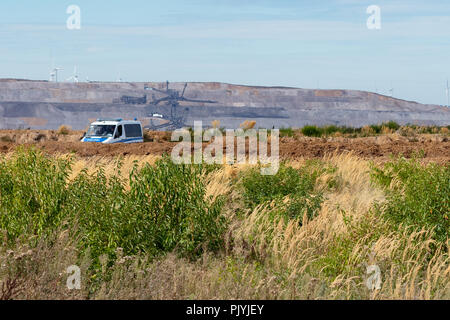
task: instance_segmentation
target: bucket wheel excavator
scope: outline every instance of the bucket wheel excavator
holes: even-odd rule
[[[164,104],[169,111],[158,113],[152,113],[148,115],[150,119],[150,124],[145,127],[146,129],[155,130],[165,129],[166,130],[173,130],[184,127],[187,116],[189,110],[189,106],[182,105],[181,107],[180,102],[210,103],[217,103],[217,101],[191,99],[184,97],[185,92],[188,85],[186,82],[181,93],[177,90],[169,88],[169,82],[167,81],[165,90],[162,90],[152,87],[145,86],[144,89],[153,91],[165,96],[161,98],[156,98],[155,94],[152,94],[152,100],[149,105],[156,107]]]

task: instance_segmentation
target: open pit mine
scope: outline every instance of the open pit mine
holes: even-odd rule
[[[205,127],[215,120],[220,121],[220,127],[229,128],[238,128],[240,124],[247,120],[256,121],[256,127],[265,128],[302,127],[306,125],[331,125],[359,127],[372,124],[377,124],[391,120],[401,124],[436,125],[445,126],[450,124],[450,108],[407,101],[369,92],[349,90],[320,90],[283,87],[267,87],[249,86],[210,82],[206,83],[193,82],[187,83],[145,82],[136,83],[128,82],[94,82],[78,83],[39,81],[8,79],[0,79],[0,129],[56,129],[62,125],[70,126],[73,130],[84,130],[90,122],[98,118],[108,118],[139,119],[145,128],[156,130],[171,130],[185,126],[192,126],[194,121],[202,120]]]

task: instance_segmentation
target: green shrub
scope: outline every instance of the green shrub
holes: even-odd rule
[[[275,200],[279,204],[281,209],[278,213],[284,215],[287,219],[302,218],[305,210],[310,219],[314,217],[320,207],[322,200],[322,194],[314,191],[314,187],[318,172],[314,171],[310,172],[306,167],[299,170],[287,166],[282,164],[276,175],[261,175],[259,170],[255,168],[250,169],[245,172],[242,177],[243,194],[244,200],[248,208],[253,208],[265,202]],[[288,195],[290,200],[286,203],[281,201]]]
[[[351,137],[366,136],[379,134],[383,133],[383,128],[390,129],[387,131],[397,131],[402,127],[394,121],[389,121],[378,124],[374,124],[363,128],[359,127],[354,127],[330,125],[321,127],[310,125],[305,126],[300,130],[303,135],[311,137],[320,137],[324,135],[330,136],[338,132]],[[409,124],[405,126],[412,129],[421,134],[426,133],[432,134],[441,132],[444,128],[448,129],[448,127],[426,126],[419,126]],[[295,132],[290,128],[282,128],[280,131],[280,137],[286,136],[293,137]],[[370,131],[366,130],[371,127]]]
[[[370,127],[376,134],[380,134],[382,129],[382,125],[370,125]]]
[[[294,130],[291,128],[281,128],[279,129],[280,137],[293,137],[294,135]]]
[[[319,128],[316,126],[307,125],[302,128],[301,131],[303,135],[311,137],[319,137],[323,134],[323,130],[320,128]]]
[[[450,231],[450,209],[449,205],[450,191],[450,167],[431,163],[427,165],[422,165],[418,159],[405,160],[401,158],[385,164],[382,168],[373,167],[372,172],[372,176],[374,180],[383,186],[386,190],[387,201],[378,207],[379,210],[384,212],[385,216],[396,223],[404,223],[419,228],[425,227],[426,229],[434,228],[434,239],[445,242],[448,239]]]
[[[327,135],[331,135],[335,133],[335,132],[339,132],[340,130],[340,128],[334,125],[331,125],[323,127],[323,132]]]
[[[224,219],[221,215],[223,200],[220,196],[216,201],[210,204],[209,199],[205,199],[206,187],[201,176],[204,171],[213,170],[215,166],[187,165],[178,165],[173,163],[170,157],[166,156],[160,160],[153,166],[147,165],[141,170],[132,172],[130,196],[131,203],[141,217],[134,218],[157,226],[154,241],[154,245],[160,250],[167,252],[176,249],[185,254],[192,255],[201,252],[200,245],[207,244],[209,250],[217,250],[221,247],[222,234],[225,230],[226,226]]]
[[[13,155],[11,159],[0,158],[0,232],[5,232],[10,243],[20,236],[38,239],[52,234],[56,231],[69,230],[78,240],[80,252],[89,251],[94,260],[104,253],[114,257],[117,248],[123,248],[124,255],[132,255],[144,252],[152,255],[175,250],[185,256],[194,257],[201,253],[204,247],[210,250],[220,249],[223,234],[226,224],[221,214],[223,199],[219,197],[213,202],[205,198],[206,189],[202,177],[205,172],[215,167],[195,165],[175,165],[167,155],[153,166],[147,165],[138,171],[137,167],[131,172],[129,181],[122,181],[117,173],[107,178],[102,168],[95,175],[89,175],[85,169],[71,183],[66,182],[71,169],[71,160],[60,160],[43,155],[40,151],[32,150],[20,150]],[[129,191],[124,187],[129,183]],[[120,162],[116,170],[120,171]]]
[[[63,210],[67,197],[66,182],[71,164],[71,160],[52,159],[35,150],[26,151],[19,149],[8,161],[4,158],[0,159],[0,227],[6,234],[9,242],[21,235],[41,236],[58,227],[63,221]]]
[[[386,123],[383,123],[384,126],[389,128],[390,129],[395,131],[399,129],[400,127],[401,126],[397,123],[393,121],[390,121]]]

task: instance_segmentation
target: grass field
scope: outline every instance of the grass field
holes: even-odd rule
[[[65,155],[48,155],[34,148],[19,148],[12,152],[0,155],[0,299],[394,299],[450,299],[449,219],[450,171],[449,164],[423,163],[418,155],[409,159],[395,157],[384,163],[375,163],[346,152],[327,155],[319,159],[298,158],[284,161],[276,176],[261,176],[256,166],[202,165],[176,165],[166,156],[81,157]],[[66,270],[72,264],[81,268],[81,290],[68,290]],[[368,267],[375,265],[380,269],[381,288],[371,291],[366,285],[370,278]]]

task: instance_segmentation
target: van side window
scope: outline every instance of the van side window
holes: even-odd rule
[[[121,137],[123,132],[122,125],[119,125],[117,129],[117,133],[116,136],[117,138]]]
[[[138,124],[126,124],[124,125],[125,129],[126,137],[142,137],[142,130],[140,125]]]

